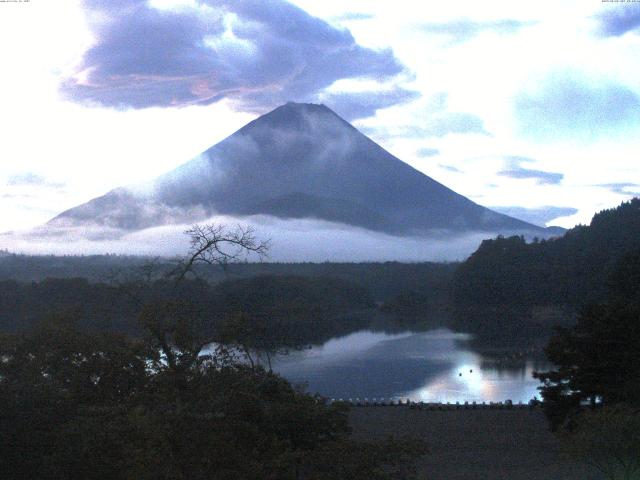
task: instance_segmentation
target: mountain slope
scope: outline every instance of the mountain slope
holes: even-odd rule
[[[478,205],[402,162],[365,136],[329,109],[321,105],[288,103],[255,120],[184,165],[154,180],[148,189],[116,189],[83,205],[66,211],[50,221],[50,225],[74,225],[91,223],[130,230],[136,230],[157,225],[201,221],[214,214],[244,215],[263,214],[284,218],[316,218],[393,234],[425,234],[436,229],[459,232],[478,231],[493,233],[531,232],[544,235],[544,229],[490,210]]]

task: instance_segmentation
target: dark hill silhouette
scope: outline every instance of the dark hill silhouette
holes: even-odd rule
[[[580,225],[567,231],[564,236],[545,241],[528,243],[521,237],[498,238],[483,241],[479,248],[458,269],[455,276],[454,287],[456,301],[459,305],[496,306],[514,305],[523,306],[556,304],[576,306],[605,301],[612,275],[626,256],[640,250],[640,198],[635,198],[615,208],[601,211],[594,216],[589,226]],[[634,284],[631,275],[627,283]]]
[[[321,105],[288,103],[253,121],[232,135],[180,167],[156,179],[146,188],[119,188],[89,202],[64,212],[51,221],[50,225],[74,225],[90,223],[131,230],[172,223],[201,221],[214,214],[244,215],[265,214],[283,218],[317,218],[394,234],[425,234],[435,229],[459,232],[528,233],[544,236],[556,233],[490,210],[474,203],[397,159],[326,107]]]

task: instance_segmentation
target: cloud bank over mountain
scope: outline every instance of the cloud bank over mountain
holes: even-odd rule
[[[483,233],[443,234],[427,237],[401,237],[337,223],[311,219],[285,219],[263,215],[244,217],[216,216],[202,220],[201,223],[251,226],[255,228],[257,237],[262,240],[270,239],[271,247],[266,261],[279,262],[322,262],[326,261],[349,262],[372,261],[451,261],[462,260],[475,250],[487,235]],[[131,231],[95,225],[60,227],[51,229],[0,234],[0,240],[4,247],[14,252],[34,254],[103,254],[108,253],[130,255],[171,256],[182,255],[188,250],[189,242],[184,233],[192,224],[184,223]],[[249,256],[247,261],[259,261],[257,257]]]

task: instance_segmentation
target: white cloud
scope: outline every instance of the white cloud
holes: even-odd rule
[[[399,237],[325,221],[313,220],[285,220],[268,216],[256,216],[237,218],[226,216],[215,216],[202,223],[230,225],[252,225],[259,240],[270,240],[271,246],[268,260],[277,262],[328,261],[348,262],[367,261],[451,261],[464,259],[477,248],[487,234],[480,233],[458,236],[436,231],[431,237]],[[42,228],[35,231],[24,231],[0,235],[0,244],[14,252],[29,253],[70,254],[77,253],[112,253],[171,256],[184,254],[188,249],[188,239],[183,233],[190,225],[185,224],[153,228],[132,232],[102,227]]]
[[[378,111],[375,117],[357,123],[396,156],[462,194],[482,204],[534,208],[548,205],[579,209],[575,215],[561,219],[564,226],[587,221],[599,209],[612,207],[633,194],[633,189],[615,191],[595,185],[610,184],[640,184],[637,154],[640,142],[637,135],[618,136],[615,141],[608,135],[553,144],[522,134],[514,116],[514,101],[534,81],[562,68],[582,72],[596,91],[613,82],[640,95],[638,55],[640,35],[632,33],[602,37],[598,22],[604,12],[617,19],[616,5],[579,0],[526,2],[500,1],[425,2],[417,9],[414,1],[361,0],[341,1],[292,0],[310,14],[350,29],[357,43],[368,48],[390,48],[409,71],[395,83],[382,85],[389,91],[393,87],[419,92],[423,98]],[[232,111],[232,104],[222,103],[206,107],[120,111],[88,108],[62,101],[57,90],[59,80],[67,76],[95,39],[77,0],[0,5],[0,56],[3,62],[0,127],[4,137],[0,145],[0,231],[37,226],[53,215],[118,186],[141,182],[188,161],[256,116]],[[423,128],[435,120],[424,116],[428,98],[445,91],[448,99],[447,111],[475,115],[493,136],[456,134],[426,139],[401,133],[408,126]],[[509,20],[538,23],[508,34],[488,31],[448,47],[441,36],[418,30],[419,24],[468,21],[476,24]],[[504,167],[501,159],[512,154],[536,159],[527,169],[563,174],[562,185],[537,184],[535,179],[516,179],[497,175]],[[6,185],[9,178],[19,172],[30,172],[66,186],[63,192],[33,185],[27,191]],[[193,0],[153,0],[153,6],[171,9],[178,4],[194,6]],[[332,85],[331,92],[356,91],[363,85],[356,82]],[[439,151],[437,156],[421,157],[417,152],[426,147]],[[373,78],[369,80],[367,92],[382,88]]]

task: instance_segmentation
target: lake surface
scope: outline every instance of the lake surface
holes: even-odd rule
[[[484,360],[481,355],[473,352],[465,345],[470,335],[456,333],[446,329],[439,329],[423,332],[386,333],[363,330],[329,340],[323,345],[277,357],[273,363],[273,369],[295,384],[306,383],[309,392],[337,399],[391,398],[430,402],[503,401],[509,399],[515,402],[527,402],[538,394],[539,382],[531,377],[534,370],[544,370],[549,366],[525,359],[522,367],[508,369],[500,368]]]

